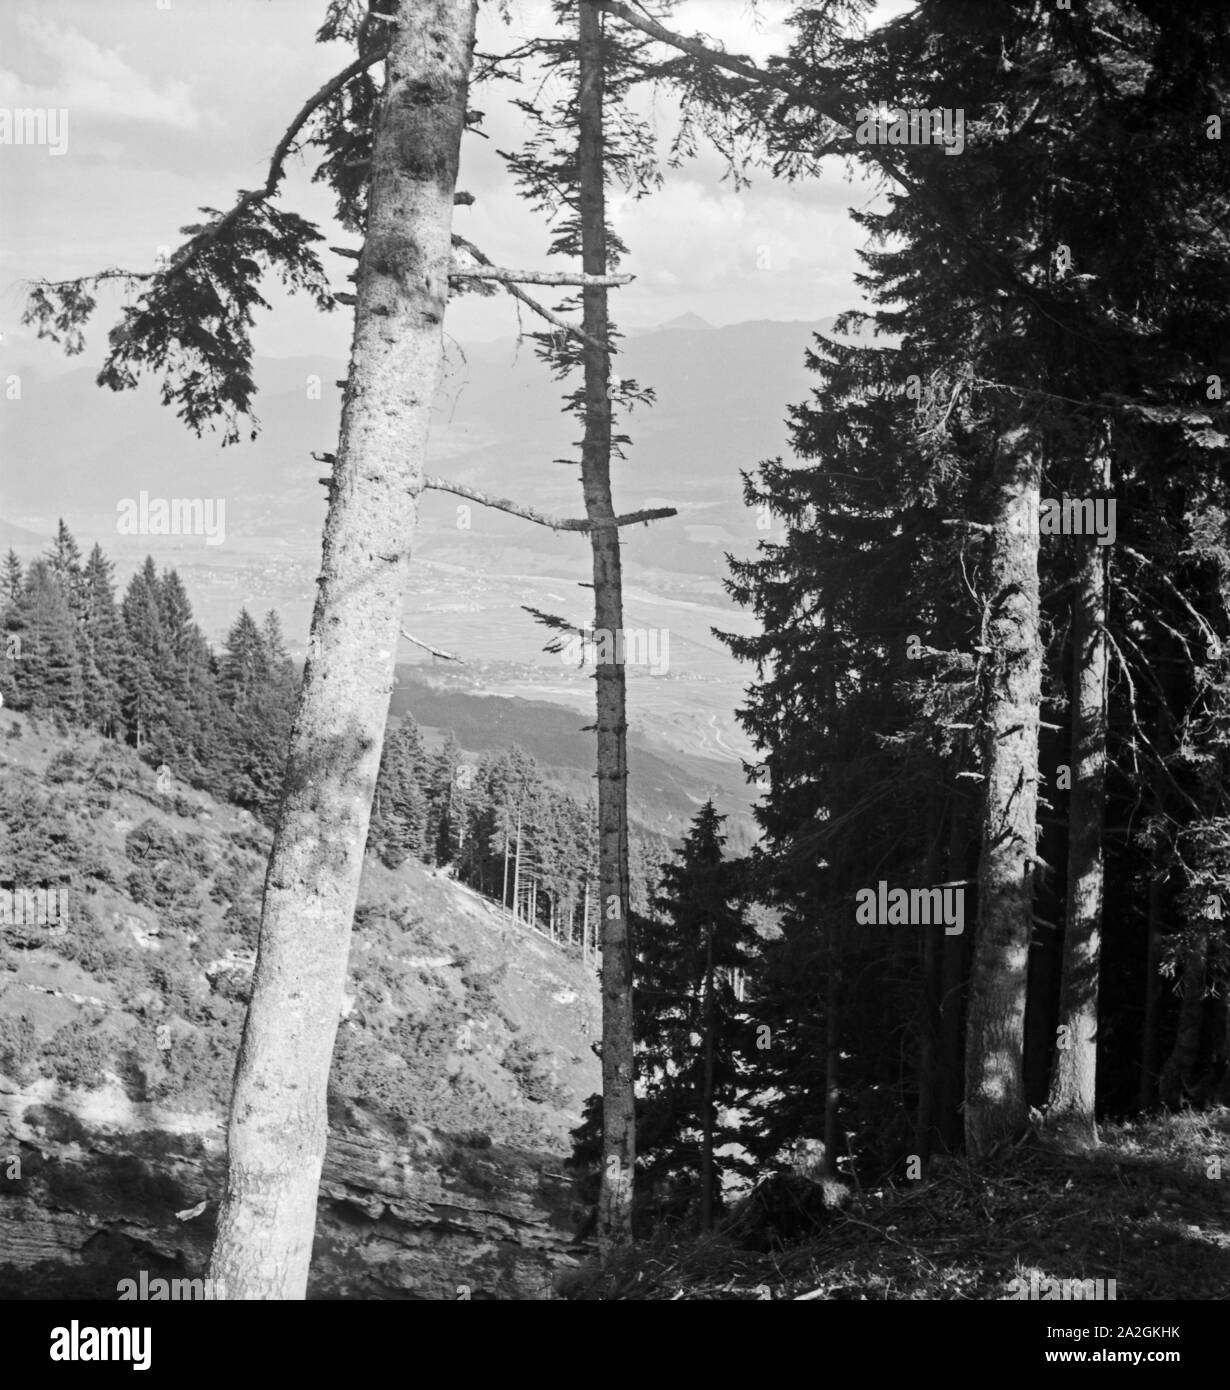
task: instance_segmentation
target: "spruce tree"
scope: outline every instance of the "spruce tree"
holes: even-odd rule
[[[20,595],[12,611],[10,635],[19,639],[21,656],[11,667],[14,690],[13,707],[41,714],[55,713],[70,723],[81,722],[84,706],[77,628],[66,591],[48,561],[36,559],[28,566]]]
[[[79,546],[61,517],[58,522],[57,533],[46,556],[47,562],[60,584],[76,622],[80,624],[84,618],[85,602],[83,588],[83,570]]]
[[[699,1171],[699,1215],[701,1230],[709,1230],[721,1202],[722,1178],[734,1166],[715,1151],[735,1137],[735,1128],[722,1117],[739,1101],[740,1057],[746,1038],[746,1019],[734,991],[735,974],[752,964],[753,933],[741,908],[740,865],[724,859],[723,821],[710,800],[700,810],[674,859],[664,866],[660,890],[654,901],[656,917],[641,924],[637,996],[639,1001],[647,1143],[642,1145],[643,1165],[652,1174],[676,1177]]]
[[[6,554],[3,571],[0,575],[0,597],[8,604],[15,603],[20,595],[22,587],[23,575],[21,561],[11,547]]]
[[[412,718],[405,717],[396,732],[386,735],[367,846],[390,868],[396,868],[410,855],[422,860],[427,858],[428,793],[426,784],[427,756],[420,730]]]
[[[85,720],[107,737],[116,737],[120,734],[121,716],[121,679],[124,657],[124,637],[114,586],[114,566],[96,542],[90,553],[83,571],[83,672]]]

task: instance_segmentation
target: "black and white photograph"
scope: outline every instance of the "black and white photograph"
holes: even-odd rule
[[[1230,0],[0,0],[0,1289],[2,1341],[35,1372],[73,1361],[178,1375],[261,1324],[226,1302],[836,1302],[807,1325],[918,1375],[917,1337],[969,1334],[1034,1376],[1066,1361],[1209,1370],[1215,1312],[1230,1283]],[[334,1315],[321,1311],[291,1355],[310,1373]],[[236,1367],[293,1366],[237,1341]]]

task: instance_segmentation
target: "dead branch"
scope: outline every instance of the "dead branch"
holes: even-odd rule
[[[605,287],[625,285],[633,281],[635,277],[629,274],[600,275],[566,272],[555,272],[508,269],[487,264],[467,266],[454,262],[450,268],[449,274],[451,278],[468,278],[518,284],[536,284],[556,286]]]
[[[569,322],[545,307],[514,283],[501,281],[510,295],[559,329],[589,346],[609,354],[614,351],[609,345],[600,343],[586,334],[580,326]],[[474,244],[454,232],[453,245],[467,251],[481,265],[491,265],[490,259]]]
[[[1217,641],[1217,635],[1211,624],[1190,602],[1177,587],[1166,571],[1150,559],[1128,546],[1121,546],[1122,551],[1141,565],[1150,568],[1167,587],[1172,594],[1196,622],[1205,635],[1207,641]],[[1191,653],[1185,640],[1176,633],[1173,628],[1169,630],[1182,642],[1190,660]]]
[[[415,645],[429,652],[432,656],[466,665],[463,659],[455,655],[436,648],[415,637],[403,628],[401,632],[401,636]]]
[[[425,476],[422,480],[422,489],[443,491],[467,498],[484,506],[507,512],[557,531],[573,531],[587,533],[596,529],[616,528],[637,523],[644,523],[676,515],[675,508],[654,508],[614,517],[609,522],[595,523],[586,518],[566,518],[554,517],[508,499],[493,496],[476,489],[435,476]]]

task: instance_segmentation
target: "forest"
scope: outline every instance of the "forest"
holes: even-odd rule
[[[3,707],[118,739],[150,765],[254,812],[273,832],[228,1131],[228,1166],[209,1274],[240,1300],[305,1298],[329,1121],[325,1099],[363,865],[421,863],[473,890],[599,972],[601,1081],[572,1135],[583,1266],[557,1288],[575,1299],[716,1298],[783,1281],[791,1298],[1040,1299],[1039,1281],[1119,1280],[1121,1297],[1223,1299],[1230,1264],[1230,479],[1230,176],[1223,132],[1230,81],[1230,9],[1218,0],[918,0],[884,18],[870,0],[810,0],[783,20],[784,48],[757,61],[690,30],[696,0],[552,0],[533,35],[495,44],[481,18],[522,35],[522,16],[503,0],[328,0],[319,38],[349,45],[354,59],[294,118],[260,187],[192,226],[165,266],[35,284],[25,322],[75,354],[108,280],[126,279],[99,384],[123,391],[149,372],[187,428],[235,443],[253,428],[252,329],[264,275],[355,316],[337,451],[319,454],[328,509],[306,663],[290,661],[278,616],[240,615],[214,653],[175,574],[146,561],[120,599],[101,547],[83,559],[65,523],[43,558],[2,568]],[[874,179],[878,197],[849,210],[861,239],[856,304],[807,350],[808,398],[768,403],[786,416],[781,457],[746,460],[740,488],[762,538],[726,558],[725,595],[755,626],[713,630],[746,674],[737,716],[757,753],[745,768],[760,838],[747,854],[727,851],[724,808],[709,800],[674,841],[629,826],[627,733],[636,713],[620,641],[592,653],[595,800],[582,805],[519,749],[473,755],[388,717],[399,640],[415,622],[409,562],[421,494],[440,491],[581,538],[591,563],[593,624],[534,610],[551,652],[624,627],[621,531],[682,524],[673,505],[619,511],[620,468],[653,414],[653,386],[619,376],[620,207],[656,196],[703,147],[737,188],[755,175],[800,192],[844,167]],[[428,410],[449,298],[503,293],[542,326],[528,336],[575,427],[581,515],[568,518],[433,472]],[[540,216],[554,271],[503,268],[458,230],[474,197],[458,184],[459,153],[498,99],[518,111],[524,143],[504,157],[510,190]],[[331,287],[319,228],[277,202],[287,159],[310,148],[335,202],[347,290]],[[986,1245],[1017,1291],[965,1279],[936,1224],[951,1218],[962,1252]],[[1159,1182],[1185,1213],[1153,1267],[1139,1250]],[[667,95],[678,118],[668,139],[648,112]]]

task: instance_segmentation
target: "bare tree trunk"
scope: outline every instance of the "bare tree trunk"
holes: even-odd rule
[[[944,934],[932,928],[924,933],[920,945],[922,984],[919,1001],[918,1099],[915,1126],[914,1148],[922,1169],[926,1170],[932,1148],[938,1075],[938,1042],[940,1026]],[[942,840],[947,808],[945,792],[941,789],[932,794],[929,804],[927,839],[929,845],[925,881],[932,886],[941,880],[944,848]],[[941,765],[937,770],[942,777],[943,769]]]
[[[715,1046],[713,942],[714,923],[710,920],[706,941],[706,968],[703,1010],[704,1045],[704,1073],[702,1103],[701,1200],[701,1229],[705,1232],[712,1231],[714,1207],[714,1135],[715,1126],[714,1103],[714,1050]]]
[[[1027,968],[1033,913],[1033,882],[1037,848],[1037,792],[1041,667],[1039,623],[1038,538],[1041,464],[1040,446],[1027,425],[1017,424],[1003,434],[997,455],[992,524],[990,592],[982,643],[985,648],[985,804],[978,886],[978,918],[967,1025],[965,1127],[967,1152],[975,1160],[1023,1132],[1028,1118],[1023,1069]]]
[[[600,912],[603,936],[602,990],[603,1160],[597,1227],[600,1245],[605,1249],[630,1237],[635,1154],[634,1076],[631,943],[628,922],[629,900],[625,675],[621,642],[609,641],[615,649],[614,661],[599,661],[596,673]],[[606,287],[583,288],[585,392],[585,428],[582,449],[582,479],[587,519],[597,524],[591,532],[596,629],[613,634],[623,632],[620,544],[610,487],[611,407],[608,392],[610,368],[608,353],[601,347],[610,338]],[[578,152],[583,272],[603,276],[607,271],[603,113],[604,69],[601,13],[588,0],[580,0],[579,15]]]
[[[431,404],[442,353],[442,323],[447,297],[453,199],[473,43],[475,0],[404,0],[398,10],[375,127],[367,236],[358,269],[354,338],[306,668],[291,741],[283,795],[265,885],[252,995],[239,1052],[228,1134],[229,1162],[210,1274],[230,1300],[305,1298],[318,1190],[327,1137],[326,1089],[347,964],[350,935],[390,699]]]
[[[1160,1053],[1159,1027],[1160,975],[1162,936],[1162,880],[1155,862],[1148,887],[1146,962],[1145,967],[1145,998],[1138,1103],[1140,1111],[1148,1111],[1156,1104]]]
[[[1051,1078],[1048,1119],[1087,1141],[1096,1142],[1097,1023],[1104,882],[1103,825],[1105,809],[1107,654],[1106,634],[1106,549],[1087,536],[1077,540],[1085,547],[1074,597],[1071,756],[1072,783],[1069,810],[1067,887],[1058,1035]],[[1110,454],[1103,450],[1094,461],[1094,492],[1105,493],[1109,485]]]
[[[824,1133],[824,1172],[827,1177],[835,1179],[840,1173],[837,1157],[839,1139],[840,1069],[840,951],[837,924],[830,919],[825,928],[828,935],[827,953],[826,1014],[826,1055]]]
[[[1230,998],[1223,996],[1222,1007],[1224,1018],[1222,1040],[1222,1076],[1214,1097],[1219,1105],[1230,1107]]]
[[[1167,1108],[1178,1109],[1191,1091],[1195,1068],[1200,1056],[1200,1041],[1205,1009],[1208,938],[1202,934],[1185,949],[1183,960],[1180,1007],[1175,1038],[1171,1052],[1162,1068],[1159,1084],[1160,1099]]]
[[[1138,1104],[1141,1111],[1149,1111],[1156,1104],[1160,1062],[1159,1006],[1160,1000],[1165,881],[1167,877],[1170,851],[1165,837],[1159,834],[1155,840],[1151,858],[1148,892],[1144,1014]],[[1169,753],[1172,735],[1167,707],[1163,698],[1159,703],[1156,719],[1155,746],[1159,758],[1165,758]],[[1153,815],[1163,824],[1166,814],[1167,792],[1165,771],[1159,764],[1153,771]]]
[[[522,812],[519,804],[517,818],[512,906],[514,921],[520,917],[521,848],[522,844]]]
[[[944,936],[942,976],[940,1000],[939,1079],[937,1085],[937,1129],[945,1148],[950,1151],[956,1146],[959,1123],[958,1109],[962,1090],[962,1055],[961,1042],[965,997],[967,934]],[[963,767],[964,746],[954,757],[954,775],[947,861],[947,879],[955,882],[966,880],[968,860],[968,827],[967,800],[954,776]]]

